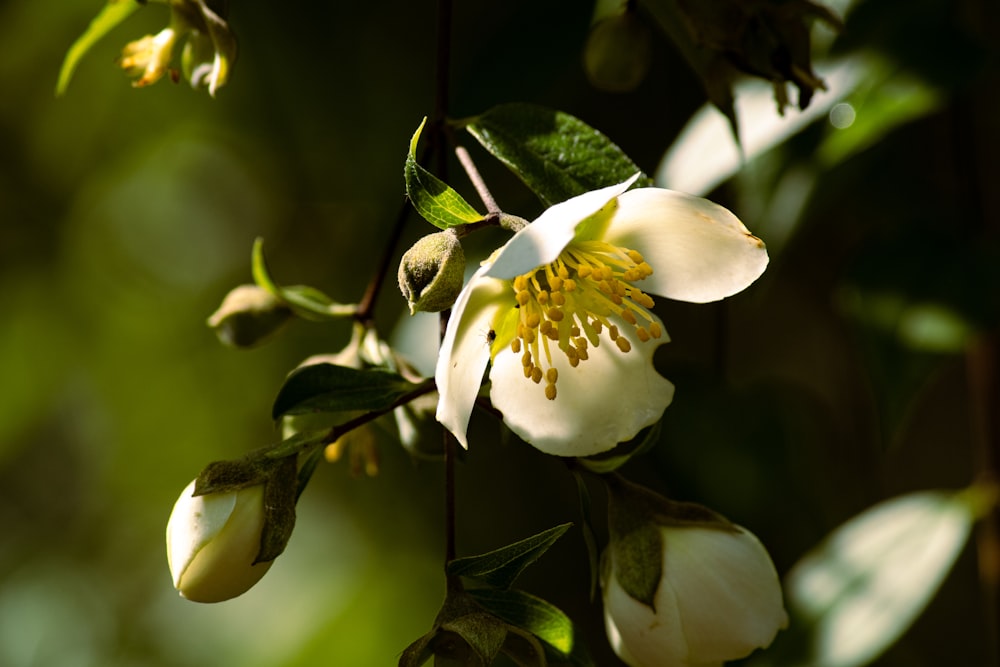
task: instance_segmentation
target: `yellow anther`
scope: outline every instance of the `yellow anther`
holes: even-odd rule
[[[644,277],[647,277],[653,274],[653,268],[646,262],[641,262],[637,268],[644,274]]]
[[[536,366],[531,369],[531,378],[534,383],[539,384],[543,376],[543,373],[540,367]]]
[[[586,348],[581,348],[577,350],[577,356],[579,361],[585,361],[589,359],[589,355]],[[576,365],[571,362],[571,365]]]
[[[522,337],[525,343],[529,345],[534,343],[536,339],[536,333],[534,329],[527,329],[523,331],[521,338]]]
[[[549,319],[558,322],[562,321],[564,317],[563,311],[553,307],[548,310],[546,314]]]
[[[522,366],[526,367],[530,367],[532,364],[532,356],[530,351],[526,350],[525,351],[522,356],[521,360]]]
[[[527,290],[528,285],[528,281],[526,275],[517,276],[514,280],[513,285],[516,292],[521,292]]]
[[[637,324],[636,318],[632,311],[627,309],[622,311],[621,316],[622,319],[633,326]]]
[[[524,323],[526,327],[530,330],[536,329],[540,325],[541,319],[540,315],[536,312],[532,312],[525,317]]]
[[[523,369],[523,373],[525,378],[531,378],[533,369],[535,367],[531,366],[524,366]]]
[[[573,324],[570,329],[569,332],[572,337],[576,337],[580,336],[581,331],[578,325]]]
[[[521,342],[520,338],[514,338],[511,342],[511,351],[516,354],[520,353],[521,349]]]
[[[602,292],[606,294],[612,294],[613,292],[612,288],[608,281],[603,279],[597,284],[597,288]]]
[[[548,400],[553,400],[556,398],[557,392],[555,384],[547,384],[544,390],[545,395]]]
[[[563,290],[567,292],[571,292],[576,290],[576,286],[577,286],[575,281],[571,279],[565,279],[563,282]]]
[[[586,350],[588,343],[587,339],[583,337],[576,337],[573,341],[575,345],[578,350]]]
[[[566,299],[565,295],[561,292],[556,292],[551,295],[553,303],[558,306],[562,306],[566,304]]]
[[[623,353],[628,353],[631,349],[631,345],[629,341],[625,337],[621,336],[616,339],[615,342],[616,344]]]
[[[616,305],[621,305],[623,302],[623,297],[615,293],[609,295],[609,299]]]
[[[593,271],[592,267],[589,265],[583,264],[585,265],[580,265],[577,269],[577,274],[581,279],[585,279],[591,275]]]
[[[616,281],[612,284],[614,285],[615,293],[619,296],[624,298],[627,294],[627,286],[624,282]]]
[[[655,322],[651,322],[649,326],[651,336],[656,339],[660,338],[662,335],[662,329],[659,323]]]
[[[543,335],[547,335],[553,328],[553,322],[550,320],[542,321],[539,327],[539,332]]]
[[[602,321],[595,319],[591,321],[591,325],[593,329],[596,334],[601,334],[603,327]]]
[[[640,341],[647,342],[651,337],[649,332],[643,327],[637,327],[636,334]]]
[[[569,278],[570,274],[566,266],[561,264],[558,268],[558,276],[564,280]]]
[[[558,378],[558,370],[555,368],[549,368],[546,372],[546,381],[553,384],[557,382]]]
[[[636,264],[640,264],[644,261],[643,257],[638,251],[632,250],[628,250],[627,253],[628,257]]]
[[[619,331],[616,325],[610,325],[608,328],[609,337],[610,337],[612,341],[616,341],[619,337]]]
[[[554,341],[558,341],[560,337],[558,330],[559,329],[553,328],[547,331],[545,335],[550,339]]]
[[[530,295],[528,291],[524,290],[517,292],[516,297],[517,302],[520,306],[524,306],[528,303],[530,299]]]
[[[557,276],[553,276],[549,281],[549,286],[552,292],[557,292],[561,290],[563,283],[563,279]]]
[[[549,299],[549,293],[543,290],[537,294],[536,299],[539,304],[543,304],[547,303]]]

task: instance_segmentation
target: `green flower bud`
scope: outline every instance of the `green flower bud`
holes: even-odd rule
[[[220,340],[227,345],[239,348],[250,347],[262,342],[278,330],[292,317],[292,310],[266,290],[256,285],[241,285],[229,292],[216,312],[212,314],[208,320],[208,325],[214,329]]]
[[[606,628],[610,642],[617,655],[631,667],[718,665],[747,656],[758,647],[767,647],[788,621],[777,573],[765,548],[754,535],[699,504],[674,502],[618,477],[609,481],[609,524],[611,539],[605,558],[602,585]]]
[[[198,602],[220,602],[240,595],[257,583],[270,567],[273,561],[257,562],[261,547],[265,520],[263,484],[232,491],[193,496],[195,485],[193,480],[181,494],[174,507],[167,525],[166,534],[168,562],[175,586],[184,598]]]
[[[404,254],[398,270],[399,288],[408,302],[411,314],[418,312],[439,312],[451,307],[461,290],[464,282],[465,258],[463,249],[456,235],[451,230],[424,236]]]
[[[651,59],[651,35],[648,27],[631,11],[625,12],[602,19],[592,27],[585,46],[583,57],[584,68],[589,81],[597,89],[608,92],[627,92],[635,89],[645,78]]]

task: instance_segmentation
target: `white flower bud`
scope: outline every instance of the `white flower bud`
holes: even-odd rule
[[[293,314],[290,308],[265,289],[253,284],[239,285],[228,293],[219,307],[209,318],[207,322],[223,343],[232,347],[243,348],[251,347],[266,340],[292,318]]]
[[[167,556],[175,587],[185,599],[200,602],[219,602],[241,595],[259,581],[273,561],[255,563],[261,550],[261,538],[265,521],[263,484],[234,491],[192,496],[196,484],[193,480],[181,494],[174,507],[166,528]]]
[[[745,657],[757,648],[768,646],[787,623],[779,580],[767,551],[755,536],[742,528],[730,525],[729,530],[697,525],[660,525],[661,548],[659,554],[644,554],[661,560],[649,565],[663,569],[650,606],[632,597],[619,582],[623,576],[621,561],[642,562],[643,553],[623,554],[612,545],[608,552],[610,568],[602,584],[608,637],[617,655],[631,667],[708,667]]]

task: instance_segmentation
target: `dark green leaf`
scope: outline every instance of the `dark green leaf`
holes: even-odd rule
[[[565,523],[520,541],[485,554],[455,559],[449,562],[446,569],[448,574],[475,578],[492,586],[500,588],[508,588],[522,571],[542,555],[571,527],[572,523]]]
[[[622,443],[605,455],[600,455],[576,459],[580,464],[591,471],[600,474],[605,474],[615,471],[634,457],[646,453],[659,442],[662,419],[651,426],[643,430],[632,440],[626,443]]]
[[[640,170],[624,152],[606,136],[570,114],[529,104],[504,104],[463,123],[465,127],[487,151],[500,160],[549,206],[595,189],[623,182]],[[644,187],[653,183],[644,175],[637,184]]]
[[[416,149],[420,134],[426,122],[426,117],[412,136],[405,164],[404,172],[407,194],[415,209],[426,220],[437,227],[444,229],[480,221],[484,218],[454,190],[420,165],[417,160]]]
[[[322,363],[301,367],[290,374],[276,397],[272,412],[273,419],[277,419],[285,415],[315,412],[337,412],[354,410],[371,411],[388,409],[405,394],[415,389],[417,385],[409,382],[397,374],[377,369],[360,370],[332,364]]]
[[[133,0],[110,0],[107,4],[91,22],[85,32],[75,41],[66,54],[59,73],[56,90],[56,95],[62,95],[65,91],[80,60],[102,37],[140,8],[140,4]]]
[[[537,637],[553,650],[559,660],[582,666],[593,664],[582,643],[571,620],[558,608],[546,601],[520,590],[474,589],[467,592],[483,608],[502,620],[526,631]]]
[[[300,317],[311,320],[329,320],[354,315],[357,311],[356,305],[339,304],[320,291],[312,287],[301,285],[283,287],[277,284],[270,275],[263,252],[263,239],[259,237],[255,240],[252,252],[252,272],[255,283],[278,299]]]

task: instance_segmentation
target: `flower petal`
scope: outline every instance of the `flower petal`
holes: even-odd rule
[[[578,225],[586,219],[602,210],[628,189],[641,174],[637,174],[631,178],[619,184],[588,192],[548,208],[541,216],[515,234],[503,247],[484,275],[491,277],[509,280],[543,265],[553,262],[575,235]]]
[[[492,325],[492,320],[497,308],[509,301],[513,308],[513,294],[507,284],[484,276],[487,267],[482,267],[473,276],[457,298],[442,342],[436,367],[435,378],[440,397],[436,415],[437,420],[452,432],[463,447],[468,448],[467,429],[473,406],[482,382],[483,374],[490,358],[489,344],[486,337]]]
[[[543,452],[559,456],[586,456],[608,450],[636,436],[641,429],[656,422],[673,398],[674,386],[655,371],[651,358],[661,341],[639,342],[630,326],[620,323],[618,327],[631,344],[631,352],[623,353],[606,337],[597,348],[589,348],[589,359],[572,368],[563,354],[552,345],[551,366],[558,370],[557,395],[554,400],[546,399],[542,388],[524,377],[520,355],[515,354],[508,348],[496,354],[490,376],[492,381],[491,398],[494,406],[503,413],[504,421],[513,432]]]
[[[768,263],[768,255],[764,243],[750,233],[737,217],[725,208],[707,200],[682,193],[658,188],[643,188],[621,194],[604,240],[612,244],[637,250],[654,269],[654,274],[643,280],[642,287],[644,291],[678,300],[701,303],[719,300],[743,290],[762,274]]]

